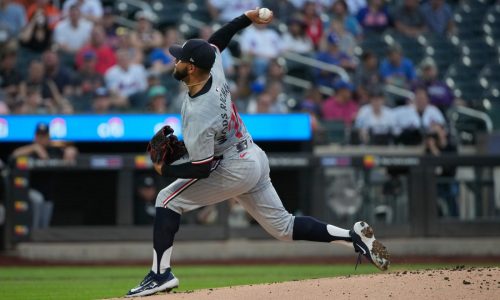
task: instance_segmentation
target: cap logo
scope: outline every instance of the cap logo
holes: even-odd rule
[[[194,63],[195,62],[193,58],[190,58],[189,61]]]

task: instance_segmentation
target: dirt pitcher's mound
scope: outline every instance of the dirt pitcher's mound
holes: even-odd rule
[[[411,271],[393,272],[382,274],[318,279],[269,284],[242,286],[165,294],[148,297],[143,299],[152,300],[165,299],[172,300],[177,299],[194,300],[249,299],[253,300],[278,299],[396,299],[500,299],[500,268],[466,268],[462,266],[458,266],[453,269],[441,270]]]

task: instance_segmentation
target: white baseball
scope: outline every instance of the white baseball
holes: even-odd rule
[[[271,16],[271,10],[270,10],[267,8],[260,8],[259,11],[259,18],[264,21],[268,20]]]

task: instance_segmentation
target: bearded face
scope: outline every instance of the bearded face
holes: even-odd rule
[[[174,66],[173,76],[176,80],[181,81],[185,79],[188,75],[187,64],[180,61]]]

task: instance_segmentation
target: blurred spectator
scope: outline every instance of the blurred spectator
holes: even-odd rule
[[[119,49],[117,52],[117,64],[109,69],[105,74],[105,80],[107,88],[113,93],[118,95],[122,100],[119,104],[120,107],[124,107],[128,106],[128,102],[127,97],[135,93],[145,90],[147,86],[147,74],[143,65],[131,63],[131,59],[132,57],[130,53],[127,49]]]
[[[368,0],[346,0],[346,1],[348,8],[348,12],[352,15],[354,16],[358,14],[359,10],[363,9],[362,8],[366,7],[367,1]]]
[[[357,47],[357,42],[354,36],[344,28],[344,23],[338,20],[332,20],[330,27],[329,34],[333,33],[338,37],[339,41],[339,50],[345,53],[354,58],[354,52],[356,45]]]
[[[385,83],[395,85],[399,87],[405,88],[409,88],[416,78],[414,66],[410,59],[403,57],[402,49],[399,45],[395,44],[388,49],[387,59],[386,57],[381,63],[380,66],[380,75],[382,79]]]
[[[278,81],[282,82],[284,77],[286,74],[286,69],[285,62],[283,58],[279,58],[277,59],[272,59],[269,64],[267,71],[266,82],[270,83]]]
[[[258,113],[269,113],[280,114],[289,112],[285,102],[286,100],[286,96],[283,92],[282,82],[276,82],[269,83],[263,92],[258,93],[257,97],[249,100],[248,105],[246,112],[251,114]]]
[[[42,61],[44,65],[45,71],[45,80],[52,80],[56,85],[58,90],[65,96],[70,95],[74,93],[74,85],[75,77],[72,70],[64,66],[60,63],[58,54],[52,50],[48,50],[43,53],[42,57]],[[49,88],[44,86],[43,92],[45,97],[49,97],[50,93]]]
[[[32,60],[30,63],[26,77],[20,84],[22,85],[20,86],[37,85],[41,86],[44,84],[45,74],[45,68],[43,63],[39,60]]]
[[[302,13],[304,17],[304,20],[307,26],[306,31],[307,34],[310,38],[316,50],[319,48],[321,39],[323,35],[323,23],[316,9],[316,5],[314,2],[308,1],[303,4]]]
[[[226,23],[239,16],[245,12],[249,10],[255,9],[257,7],[262,7],[261,0],[241,0],[237,1],[231,0],[207,0],[207,7],[210,14],[213,20],[218,21],[222,23]]]
[[[287,95],[284,90],[283,80],[275,80],[273,81],[266,81],[266,85],[265,92],[271,96],[272,100],[272,105],[270,109],[271,113],[287,113],[289,109],[286,102],[288,99]]]
[[[317,54],[316,59],[322,62],[339,66],[344,68],[348,70],[352,70],[355,68],[355,64],[352,58],[347,54],[341,51],[338,44],[339,40],[335,34],[331,33],[326,37],[326,50],[322,51]],[[316,69],[315,75],[316,84],[321,85],[327,86],[331,87],[338,78],[337,74],[324,70]]]
[[[312,85],[307,90],[305,93],[304,100],[301,102],[305,105],[303,106],[308,108],[308,110],[312,110],[319,116],[317,117],[321,117],[321,110],[323,102],[323,95],[320,90],[318,86]]]
[[[135,18],[137,22],[136,28],[131,33],[131,41],[132,45],[139,49],[147,54],[155,48],[161,47],[162,43],[162,38],[161,33],[157,30],[153,28],[153,22],[155,21],[155,17],[152,12],[148,11],[140,11],[135,14]]]
[[[274,18],[277,19],[282,22],[287,23],[288,23],[294,14],[297,10],[296,8],[290,0],[270,0],[262,2],[264,8],[265,7],[266,7],[272,11],[273,13]]]
[[[252,91],[251,87],[256,78],[251,66],[251,59],[248,57],[242,57],[238,66],[237,65],[235,80],[236,89],[239,95],[238,99],[245,102],[252,96]],[[245,109],[239,109],[239,111],[246,111],[246,106]]]
[[[11,158],[15,159],[19,157],[26,156],[36,159],[44,160],[49,159],[61,159],[70,162],[74,162],[78,154],[77,148],[69,145],[56,145],[51,143],[48,124],[40,123],[36,127],[33,143],[16,149],[12,153]],[[49,175],[42,179],[34,182],[30,188],[29,192],[29,196],[32,207],[33,219],[32,224],[35,229],[48,227],[52,218],[53,204],[51,200],[52,186],[52,182]]]
[[[91,106],[92,100],[94,93],[99,87],[103,87],[105,84],[103,75],[97,73],[95,65],[96,65],[97,60],[95,52],[89,51],[82,54],[82,63],[79,68],[75,77],[75,87],[76,85],[75,95],[73,98],[73,103],[75,110],[80,111],[91,111]]]
[[[44,14],[43,10],[40,9],[35,12],[33,16],[28,23],[23,29],[19,36],[20,44],[24,47],[36,52],[40,53],[50,48],[52,41],[52,30],[49,25],[47,16]]]
[[[378,59],[376,55],[372,52],[368,50],[363,52],[361,56],[361,62],[356,69],[354,76],[354,83],[356,87],[356,93],[364,95],[368,90],[373,90],[379,86],[381,82],[381,79],[379,73]]]
[[[81,92],[85,93],[94,91],[98,87],[104,85],[104,79],[103,75],[97,72],[96,68],[97,60],[96,53],[91,50],[82,53],[82,61],[80,66],[77,72],[75,79],[79,87]]]
[[[132,41],[132,34],[130,30],[124,27],[120,27],[117,29],[118,45],[117,43],[118,49],[126,49],[129,53],[131,62],[137,64],[143,64],[144,59],[144,55],[142,50],[134,45]]]
[[[253,114],[266,113],[271,113],[272,111],[273,100],[272,96],[268,93],[263,93],[259,94],[256,99],[254,99],[250,100],[247,110],[247,113]]]
[[[91,108],[93,113],[100,114],[106,114],[111,112],[112,108],[113,101],[112,100],[112,96],[109,92],[105,87],[99,87],[94,91],[92,99],[92,106]]]
[[[311,86],[306,92],[304,99],[299,105],[300,111],[305,112],[310,114],[311,120],[311,127],[314,133],[321,131],[321,125],[319,120],[321,120],[321,109],[323,100],[323,96],[317,86]]]
[[[419,4],[419,0],[404,0],[403,4],[398,8],[394,15],[395,21],[395,27],[397,31],[409,37],[415,37],[425,32],[426,30],[425,17],[420,9]]]
[[[335,94],[325,100],[322,106],[322,115],[324,120],[338,120],[343,121],[347,127],[350,127],[356,116],[358,110],[358,106],[352,97],[353,85],[345,81],[340,80],[334,86],[335,90]]]
[[[368,5],[358,11],[357,18],[358,21],[363,28],[363,31],[368,34],[369,33],[381,33],[391,25],[391,21],[386,7],[384,1],[385,0],[368,0]]]
[[[113,50],[110,46],[105,43],[106,39],[105,32],[103,27],[99,25],[95,25],[92,30],[90,39],[90,43],[82,47],[78,52],[76,56],[76,65],[78,69],[80,68],[83,63],[84,57],[83,59],[84,54],[88,53],[93,52],[96,58],[95,69],[98,73],[103,75],[109,68],[116,64],[116,58],[115,54]]]
[[[81,17],[79,8],[76,4],[69,7],[69,15],[56,25],[54,32],[54,41],[58,46],[61,51],[69,53],[74,53],[87,43],[90,37],[93,24],[89,21]]]
[[[40,86],[35,85],[31,85],[26,87],[26,91],[17,99],[17,103],[15,104],[15,108],[13,112],[17,114],[47,114],[52,113],[49,105],[49,101],[44,100],[42,96],[42,91]]]
[[[422,5],[421,10],[425,20],[428,29],[433,33],[441,35],[452,34],[454,30],[453,14],[452,10],[448,4],[446,4],[444,0],[430,0],[423,4]]]
[[[49,91],[49,96],[44,98],[42,91],[42,86],[38,85],[29,85],[24,87],[23,91],[17,99],[17,102],[14,104],[15,108],[14,112],[18,114],[55,114],[60,113],[65,114],[69,114],[73,113],[73,107],[61,94],[57,88],[56,84],[51,80],[49,79],[44,82],[45,86]]]
[[[8,106],[5,102],[4,99],[0,98],[0,115],[6,115],[10,114],[10,110]]]
[[[16,66],[17,62],[17,47],[13,45],[5,46],[0,52],[0,87],[6,94],[5,96],[8,98],[12,98],[16,96],[19,91],[19,84],[21,81],[21,74]]]
[[[151,176],[145,176],[139,179],[136,189],[136,194],[134,214],[134,224],[139,225],[153,224],[155,216],[156,210],[155,206],[158,190],[156,186],[154,178]]]
[[[446,125],[445,119],[439,109],[429,103],[429,101],[425,87],[420,86],[416,86],[414,90],[414,100],[409,104],[394,108],[393,112],[394,112],[395,125],[394,132],[396,136],[399,136],[399,142],[405,144],[419,144],[422,142],[422,138],[429,130],[434,123],[444,126]]]
[[[51,0],[37,0],[29,6],[27,10],[27,16],[30,21],[34,18],[40,18],[40,12],[46,19],[45,23],[47,23],[49,28],[51,31],[55,29],[56,24],[60,21],[61,17],[61,13],[59,9],[51,3]]]
[[[277,32],[269,28],[264,24],[254,24],[254,25],[245,29],[240,38],[241,52],[247,56],[252,57],[253,61],[253,68],[256,75],[261,76],[265,74],[270,59],[276,58],[282,53],[282,42],[281,38]]]
[[[151,71],[158,73],[164,73],[169,72],[174,69],[175,63],[175,58],[171,55],[168,48],[179,41],[179,34],[178,30],[174,27],[167,27],[164,31],[162,46],[153,50],[149,56],[149,62],[151,66]]]
[[[372,91],[369,93],[370,103],[361,107],[355,121],[355,126],[358,130],[360,140],[363,144],[380,145],[387,145],[391,142],[392,136],[392,129],[394,128],[395,122],[392,110],[388,107],[384,105],[384,95],[381,90],[377,89]]]
[[[65,17],[72,13],[70,11],[72,6],[77,6],[82,16],[88,20],[98,24],[103,15],[103,8],[100,0],[65,0],[63,7],[63,13]]]
[[[453,105],[454,101],[454,95],[452,91],[447,84],[443,81],[439,80],[437,76],[438,72],[437,66],[432,58],[426,58],[421,64],[420,68],[421,76],[419,84],[426,87],[430,102],[432,104],[439,108],[444,115],[448,109]]]
[[[26,24],[26,15],[25,8],[21,5],[12,0],[2,0],[0,3],[0,43],[4,42],[12,38],[17,38],[22,29]]]
[[[438,216],[454,217],[459,217],[459,207],[457,202],[457,198],[459,191],[458,183],[455,180],[456,168],[452,166],[441,166],[436,168],[436,175],[450,181],[441,181],[437,183],[437,190]],[[444,126],[433,122],[430,127],[428,132],[425,137],[425,141],[426,153],[435,156],[439,156],[449,154],[457,154],[457,148],[448,135]]]
[[[283,36],[283,48],[285,51],[289,51],[305,55],[309,55],[314,49],[313,43],[310,38],[306,33],[307,25],[299,16],[292,18],[288,21],[288,30]]]
[[[119,28],[117,24],[116,23],[116,17],[114,13],[113,8],[109,7],[105,7],[104,9],[103,16],[101,21],[101,25],[103,26],[105,32],[106,38],[106,44],[112,48],[115,51],[118,47],[118,40],[117,29]]]
[[[167,96],[167,92],[166,88],[160,85],[151,87],[148,91],[148,103],[146,108],[148,112],[165,114],[166,113],[173,113],[168,106]]]
[[[223,51],[220,53],[222,61],[224,72],[228,78],[234,76],[235,71],[234,64],[234,60],[230,50],[229,48],[228,51]],[[201,27],[199,33],[199,38],[206,40],[208,40],[213,33],[214,32],[212,26],[210,26],[206,25],[206,26]]]
[[[352,34],[355,38],[360,38],[362,34],[362,29],[357,20],[353,15],[356,15],[358,12],[349,14],[348,6],[344,0],[338,0],[333,3],[331,10],[332,12],[332,20],[339,21],[343,23],[345,29]],[[363,1],[364,3],[362,7],[366,6],[366,2],[363,0],[357,0],[359,1]]]

